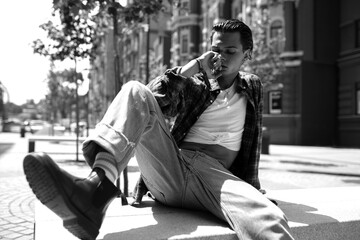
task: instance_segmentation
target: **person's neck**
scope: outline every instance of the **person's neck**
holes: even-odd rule
[[[225,90],[223,89],[227,89],[232,86],[232,85],[236,79],[237,74],[233,74],[235,75],[227,76],[220,76],[218,80],[218,83],[220,87],[220,89]]]

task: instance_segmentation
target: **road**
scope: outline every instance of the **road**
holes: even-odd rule
[[[292,146],[270,145],[270,155],[261,155],[261,160],[259,174],[263,188],[267,190],[309,188],[332,187],[355,186],[360,185],[360,149],[348,149]],[[33,239],[34,209],[34,204],[36,200],[29,187],[25,179],[22,168],[22,161],[27,152],[27,138],[20,138],[19,133],[0,133],[0,179],[1,183],[0,188],[0,239],[17,239],[28,240]],[[80,161],[75,161],[75,144],[70,143],[62,144],[36,142],[36,150],[48,152],[60,166],[74,174],[85,177],[89,173],[89,169],[86,165],[82,157],[80,157]],[[132,190],[139,174],[135,159],[131,159],[129,169],[129,189]]]

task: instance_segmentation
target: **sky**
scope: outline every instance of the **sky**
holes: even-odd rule
[[[6,87],[9,94],[9,101],[19,105],[24,104],[28,100],[32,99],[36,102],[44,98],[47,91],[46,79],[50,68],[50,62],[46,57],[34,54],[31,45],[33,40],[46,38],[46,33],[38,27],[51,19],[51,12],[52,0],[37,0],[35,1],[23,0],[10,1],[2,1],[0,9],[0,82]],[[120,1],[122,5],[125,1]]]
[[[51,18],[51,0],[37,0],[35,1],[21,0],[15,1],[2,1],[0,12],[0,30],[1,34],[0,41],[0,81],[8,89],[10,102],[17,104],[23,104],[29,99],[34,99],[36,103],[46,95],[46,84],[45,80],[49,70],[49,61],[43,56],[33,54],[31,46],[32,41],[38,38],[45,37],[45,32],[41,30],[38,26]]]

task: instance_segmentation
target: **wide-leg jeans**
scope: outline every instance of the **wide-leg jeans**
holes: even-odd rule
[[[240,239],[293,239],[289,232],[288,224],[283,212],[256,189],[235,176],[221,165],[216,159],[212,158],[201,152],[179,149],[169,130],[159,106],[151,91],[142,83],[135,81],[131,81],[125,84],[108,109],[100,123],[96,127],[94,133],[87,138],[83,145],[83,153],[90,166],[94,164],[97,146],[100,146],[115,156],[117,169],[121,173],[134,153],[144,180],[149,190],[156,199],[166,205],[201,210],[209,211],[219,218],[227,222]]]

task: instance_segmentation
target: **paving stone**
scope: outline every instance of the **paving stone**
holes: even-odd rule
[[[26,230],[26,227],[22,226],[17,226],[11,229],[13,232],[23,232],[21,231]]]
[[[33,240],[33,238],[32,234],[30,235],[24,235],[16,239],[17,240]]]
[[[4,235],[6,240],[6,238],[11,239],[15,239],[21,237],[21,234],[13,232],[12,232],[9,234]]]
[[[25,235],[32,235],[33,233],[33,229],[31,228],[27,228],[19,232],[22,234]]]
[[[268,190],[275,189],[280,189],[335,186],[359,186],[360,182],[359,177],[353,176],[346,176],[336,175],[339,169],[345,173],[359,173],[360,159],[360,149],[354,149],[322,148],[311,147],[270,145],[270,155],[262,155],[262,160],[260,164],[260,179],[263,187]],[[3,234],[13,234],[10,230],[18,225],[25,227],[24,232],[26,235],[14,237],[16,239],[33,240],[33,235],[29,234],[27,228],[32,231],[34,223],[34,206],[37,200],[30,189],[22,170],[22,160],[27,151],[27,138],[21,139],[17,135],[11,136],[15,143],[13,148],[8,151],[4,154],[0,153],[0,163],[2,163],[0,170],[0,213],[0,239],[10,239]],[[89,172],[89,168],[83,160],[75,163],[73,154],[65,153],[67,154],[53,154],[52,157],[63,167],[72,173],[81,176],[86,176]],[[49,151],[53,153],[57,153],[58,149],[63,147],[61,144],[52,144],[37,145],[41,151]],[[74,152],[74,146],[64,146],[63,151]],[[0,136],[2,142],[8,142],[10,134]],[[131,179],[129,189],[133,189],[132,184]],[[138,177],[138,171],[134,175]],[[15,225],[12,221],[16,221]]]

